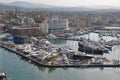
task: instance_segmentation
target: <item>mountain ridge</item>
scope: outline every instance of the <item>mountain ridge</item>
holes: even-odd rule
[[[16,6],[28,8],[51,8],[55,6],[44,4],[39,3],[39,4],[27,2],[21,1],[16,1],[8,4],[8,5],[12,6]]]
[[[6,3],[2,4],[4,3],[0,3],[0,9],[2,8],[9,9],[15,8],[13,9],[17,8],[22,9],[27,9],[25,10],[30,9],[37,9],[35,10],[39,9],[37,10],[42,9],[40,10],[44,9],[42,10],[55,11],[87,11],[102,10],[120,10],[120,8],[117,8],[109,6],[87,6],[89,7],[84,6],[80,6],[70,7],[60,6],[56,6],[44,4],[37,3],[33,3],[21,1],[15,1],[15,2],[4,4]]]

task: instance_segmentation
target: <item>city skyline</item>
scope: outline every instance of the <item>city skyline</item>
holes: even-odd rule
[[[80,0],[82,1],[76,0],[58,0],[60,1],[54,0],[3,0],[5,1],[1,0],[0,1],[2,3],[11,3],[17,1],[21,1],[33,3],[39,4],[39,3],[51,5],[56,6],[65,6],[69,7],[80,6],[109,6],[116,7],[120,7],[120,0],[95,0],[97,1],[93,0]]]

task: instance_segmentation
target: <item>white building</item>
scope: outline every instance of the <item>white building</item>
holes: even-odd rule
[[[35,21],[33,18],[28,18],[27,21],[28,24],[32,24],[36,22]]]
[[[69,25],[68,27],[69,22],[68,19],[63,19],[53,18],[47,21],[48,23],[48,29],[50,30],[54,30],[65,29],[69,29]]]
[[[39,25],[42,33],[45,34],[49,33],[48,32],[48,23],[44,22],[45,23],[40,23]]]

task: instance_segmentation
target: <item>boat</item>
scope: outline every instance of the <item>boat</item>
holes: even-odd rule
[[[50,39],[57,39],[57,37],[55,35],[51,34],[50,34],[45,38]]]
[[[62,46],[60,49],[59,53],[63,54],[67,54],[74,53],[74,51],[68,46]]]
[[[78,51],[84,52],[90,54],[94,54],[103,55],[104,53],[108,53],[109,49],[108,49],[105,47],[98,45],[94,44],[94,42],[92,43],[90,42],[87,44],[83,42],[78,42],[78,47],[79,45]],[[89,43],[90,43],[90,44],[89,45]]]
[[[77,59],[81,60],[90,59],[94,57],[95,56],[87,54],[80,52],[76,53],[78,54],[74,54],[72,58],[75,60]]]
[[[77,30],[76,35],[83,35],[83,32],[82,31],[78,31]]]
[[[0,80],[7,80],[6,73],[2,71],[0,71]]]
[[[105,49],[106,48],[110,50],[112,50],[112,46],[108,45],[105,45]]]
[[[65,37],[68,38],[72,37],[73,36],[75,35],[72,33],[65,33]]]

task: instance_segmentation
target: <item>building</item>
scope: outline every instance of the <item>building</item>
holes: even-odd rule
[[[68,26],[69,22],[68,19],[61,19],[57,18],[53,18],[47,21],[48,25],[48,29],[51,30],[55,30],[68,29],[70,27]]]
[[[41,34],[41,32],[40,27],[24,27],[26,28],[22,27],[12,27],[11,29],[10,27],[9,33],[13,35],[26,36],[30,36],[28,37],[35,36],[40,36]]]
[[[39,24],[41,31],[42,34],[48,34],[48,23],[44,22],[45,23],[41,23]]]
[[[25,36],[21,36],[15,35],[13,37],[13,42],[17,44],[23,44],[27,42],[28,40],[29,39]]]
[[[35,22],[34,18],[27,18],[27,23],[30,24],[35,24]]]

